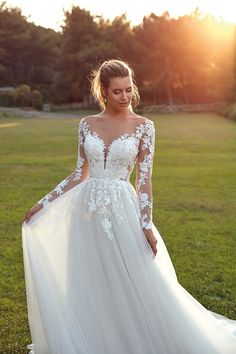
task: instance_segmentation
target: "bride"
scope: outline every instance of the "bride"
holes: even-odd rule
[[[27,346],[31,354],[236,354],[236,321],[206,309],[180,285],[171,260],[163,240],[152,220],[152,210],[153,200],[151,180],[155,145],[155,127],[152,121],[133,112],[132,107],[138,105],[139,97],[133,71],[127,63],[119,60],[107,60],[93,73],[91,89],[102,109],[99,114],[85,117],[80,120],[78,131],[78,156],[75,170],[51,191],[34,205],[25,215],[22,227],[22,238],[28,313],[32,343]],[[136,164],[136,179],[134,188],[129,179]]]

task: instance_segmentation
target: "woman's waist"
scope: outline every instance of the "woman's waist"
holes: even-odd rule
[[[110,165],[105,168],[99,165],[100,166],[89,166],[89,170],[88,177],[94,179],[103,180],[129,181],[130,176],[131,172],[130,168],[127,168],[127,166],[120,166]]]
[[[92,175],[93,174],[88,175],[86,179],[93,181],[97,181],[101,183],[102,182],[114,182],[112,181],[119,182],[125,182],[130,184],[130,180],[129,177],[122,177],[118,175],[105,174],[104,172],[104,174],[100,174]]]
[[[134,187],[129,178],[125,179],[120,177],[110,176],[98,176],[88,175],[84,180],[83,182],[84,186],[87,190],[87,192],[97,194],[97,192],[101,193],[101,194],[109,192],[110,194],[114,194],[114,196],[115,196],[119,190],[119,192],[124,191],[132,194],[136,194],[135,188]]]

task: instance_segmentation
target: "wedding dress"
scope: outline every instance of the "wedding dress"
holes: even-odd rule
[[[163,239],[152,221],[152,193],[151,180],[155,138],[155,126],[151,120],[144,118],[135,118],[138,122],[132,131],[127,131],[112,139],[96,131],[96,120],[92,117],[83,117],[79,124],[79,145],[76,169],[51,192],[39,201],[44,207],[32,217],[28,223],[24,222],[22,226],[22,239],[28,312],[32,344],[26,346],[35,354],[236,354],[236,321],[230,319],[205,308],[180,285]],[[144,229],[152,229],[157,240],[157,253],[155,257],[151,248],[144,234]],[[137,167],[135,189],[130,182],[129,178],[136,163]]]

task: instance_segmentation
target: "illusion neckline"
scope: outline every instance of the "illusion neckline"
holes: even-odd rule
[[[122,134],[122,133],[110,141],[110,143],[106,144],[104,140],[99,133],[94,130],[92,130],[88,122],[84,120],[83,123],[86,127],[87,128],[87,132],[94,136],[95,136],[100,139],[104,146],[105,151],[106,150],[109,150],[112,144],[116,141],[122,139],[126,137],[135,137],[139,128],[142,126],[143,126],[148,122],[145,122],[141,123],[136,126],[134,131],[132,133],[126,132]]]
[[[89,134],[94,137],[98,138],[102,144],[103,148],[104,165],[104,169],[106,169],[106,164],[109,157],[110,152],[111,148],[115,142],[126,139],[127,138],[135,138],[136,135],[139,128],[147,123],[146,121],[137,125],[135,128],[134,132],[130,133],[127,132],[123,134],[121,134],[113,139],[112,140],[109,144],[106,144],[104,140],[99,133],[98,134],[95,130],[91,130],[89,123],[84,120],[83,119],[83,123],[85,126],[88,134]]]

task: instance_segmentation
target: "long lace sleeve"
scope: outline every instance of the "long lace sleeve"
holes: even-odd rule
[[[152,206],[153,202],[152,197],[152,183],[151,179],[152,175],[152,168],[154,155],[155,139],[155,127],[153,121],[147,120],[144,125],[143,132],[140,143],[140,147],[138,156],[137,160],[136,179],[135,185],[138,196],[140,210],[141,216],[141,225],[143,229],[152,229]]]
[[[84,150],[84,129],[83,124],[84,126],[83,118],[82,118],[79,125],[78,132],[78,156],[75,170],[61,182],[50,192],[36,203],[39,204],[43,204],[43,207],[44,206],[50,202],[51,202],[83,181],[88,174],[88,163]]]

